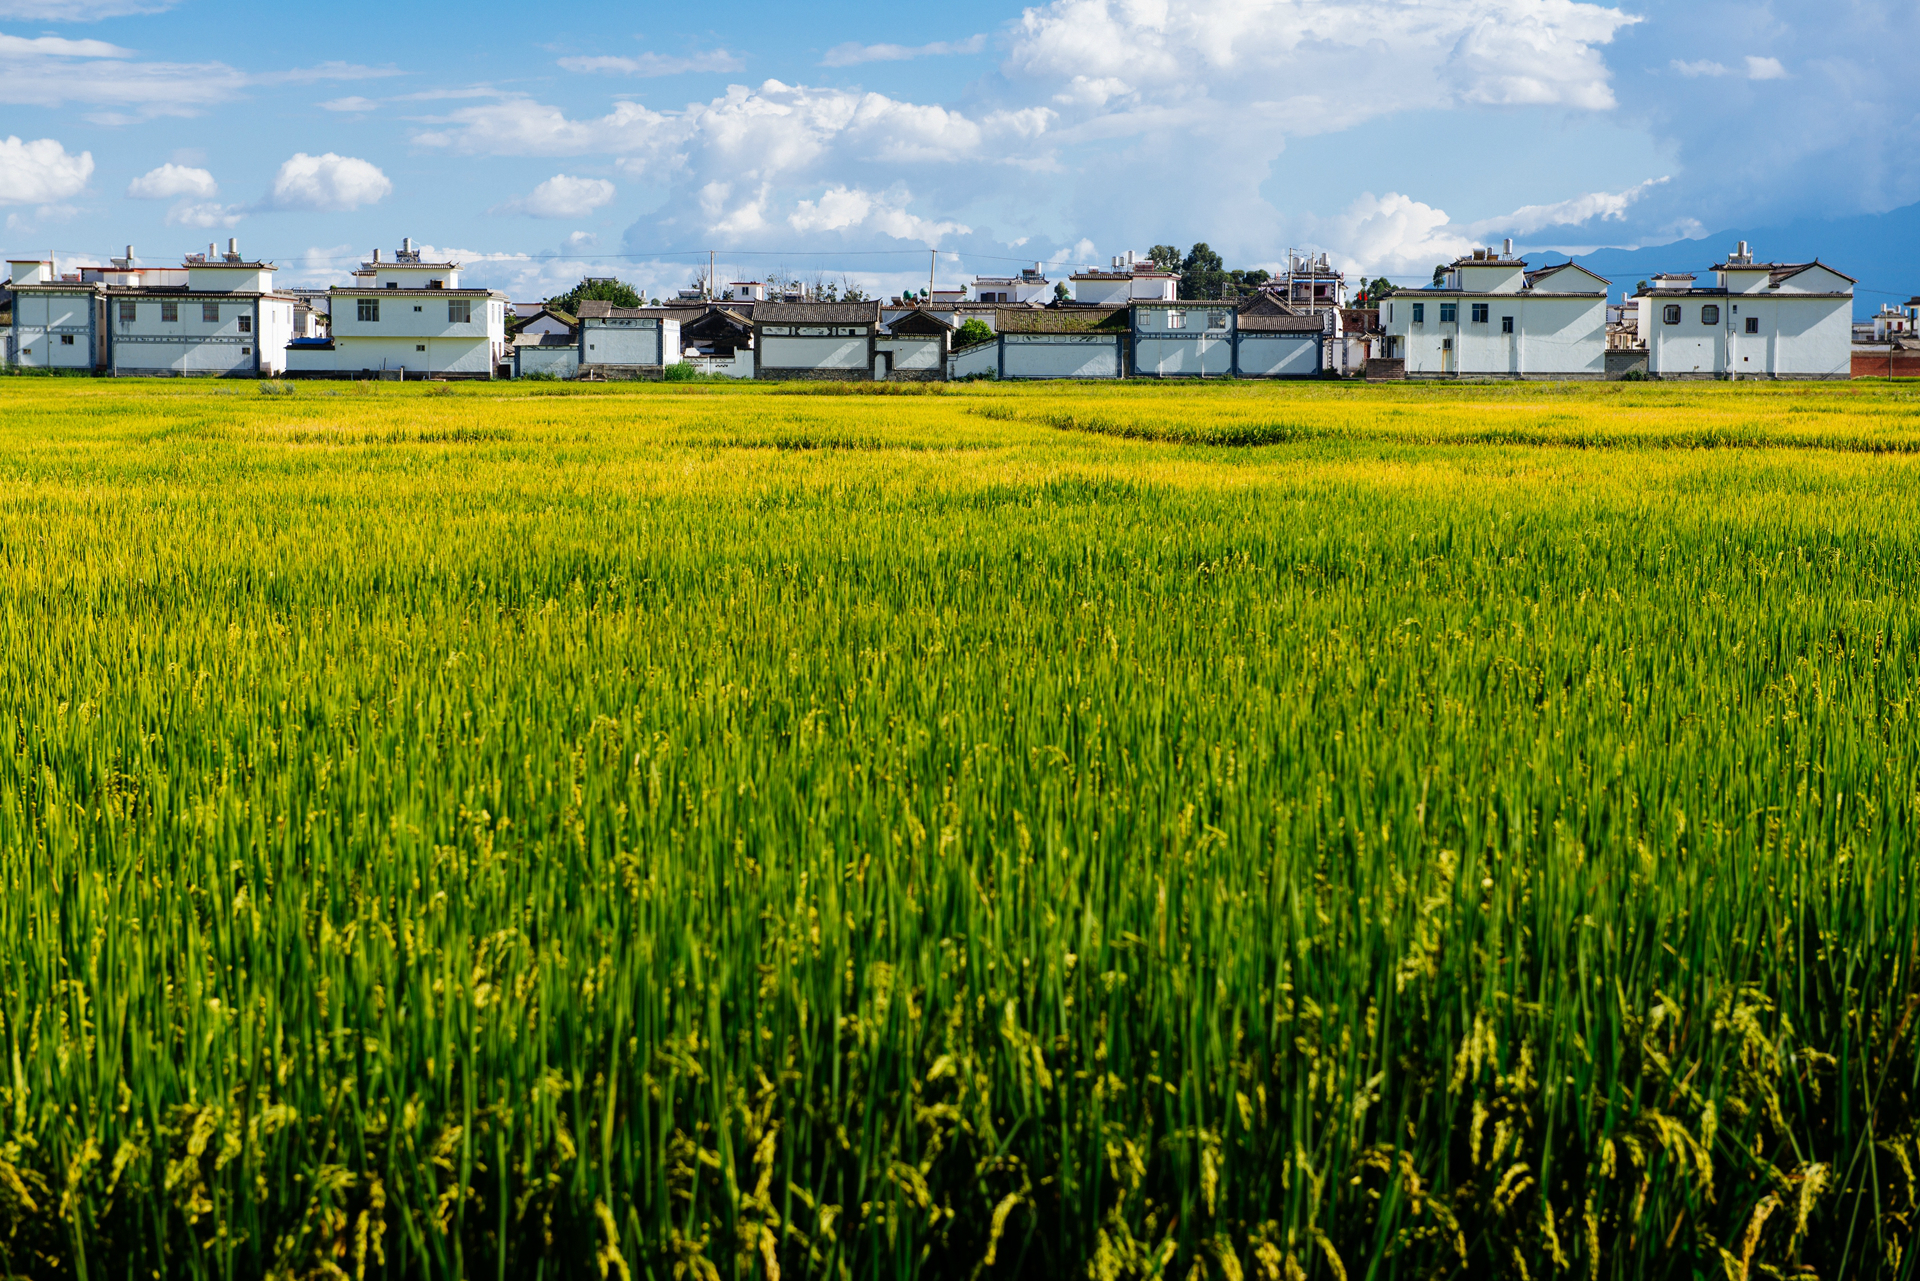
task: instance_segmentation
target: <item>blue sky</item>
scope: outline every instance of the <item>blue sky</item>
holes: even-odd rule
[[[0,245],[8,254],[102,260],[130,241],[144,260],[165,261],[226,235],[282,264],[286,283],[336,281],[370,250],[408,237],[466,260],[473,281],[541,297],[586,273],[623,275],[659,293],[683,286],[714,248],[723,279],[822,274],[892,291],[925,280],[931,248],[947,281],[1041,260],[1055,272],[1156,243],[1207,240],[1235,265],[1276,265],[1290,247],[1325,250],[1350,269],[1420,280],[1435,262],[1511,234],[1531,252],[1658,244],[1728,228],[1880,213],[1920,201],[1920,6],[1910,2],[1738,3],[1716,0],[1059,0],[1033,5],[606,5],[244,6],[209,0],[0,0]],[[1705,243],[1697,268],[1727,247]]]

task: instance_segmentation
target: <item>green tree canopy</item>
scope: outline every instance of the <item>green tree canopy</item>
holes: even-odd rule
[[[564,294],[548,299],[546,305],[577,315],[580,303],[589,300],[607,301],[617,307],[639,307],[645,305],[642,294],[624,282],[613,278],[584,278],[572,289]]]
[[[1164,271],[1179,271],[1181,264],[1181,254],[1174,245],[1154,245],[1148,253],[1149,261]]]
[[[977,317],[970,317],[960,327],[953,341],[954,350],[975,346],[992,340],[994,336],[993,330],[983,321]]]
[[[1180,294],[1182,298],[1205,299],[1222,298],[1227,279],[1222,258],[1203,241],[1194,245],[1180,265]]]

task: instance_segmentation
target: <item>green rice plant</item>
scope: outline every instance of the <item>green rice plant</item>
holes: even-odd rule
[[[965,386],[861,394],[757,385],[375,385],[263,398],[187,382],[16,381],[0,393],[0,1271],[23,1276],[1428,1278],[1914,1277],[1920,1018],[1915,647],[1920,399],[1907,386]]]

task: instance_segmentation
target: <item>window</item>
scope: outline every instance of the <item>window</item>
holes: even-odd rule
[[[1208,316],[1208,329],[1213,330],[1224,330],[1227,326],[1227,318],[1224,312],[1210,312]]]
[[[135,322],[137,314],[137,304],[127,301],[122,301],[119,305],[119,318],[122,324],[131,324]]]
[[[1758,335],[1760,332],[1759,317],[1747,317],[1745,324],[1745,332],[1750,335]]]
[[[238,318],[237,322],[238,332],[245,334],[252,332],[252,317],[248,315],[243,315]]]
[[[70,346],[74,345],[74,336],[69,334],[64,334],[60,336],[60,343],[64,346]]]
[[[380,305],[378,298],[359,298],[357,302],[357,319],[362,322],[378,322],[380,317],[379,312]]]
[[[417,305],[412,309],[417,313],[421,312],[423,309],[421,306]]]
[[[1471,305],[1471,319],[1473,323],[1487,323],[1489,319],[1489,304],[1477,303]]]
[[[1394,316],[1394,307],[1392,303],[1389,303],[1387,310],[1387,319],[1389,323],[1392,323]]]
[[[385,288],[391,290],[399,288],[398,282],[389,281],[385,284]]]
[[[462,299],[460,300],[450,300],[448,304],[448,317],[449,323],[460,324],[471,323],[471,300]]]
[[[1512,334],[1515,332],[1514,321],[1514,317],[1505,315],[1502,319],[1502,334]]]
[[[1185,327],[1185,313],[1180,311],[1170,311],[1166,313],[1166,326],[1171,329],[1180,329]]]
[[[1439,319],[1441,323],[1457,323],[1457,303],[1441,303],[1440,308],[1440,315]]]
[[[161,322],[166,323],[178,323],[178,302],[162,302],[161,307]]]
[[[1717,325],[1720,321],[1720,308],[1716,305],[1704,305],[1701,310],[1701,323],[1705,325]]]
[[[241,349],[241,355],[250,355],[252,350],[250,346],[243,346]]]
[[[440,289],[444,287],[444,281],[437,279],[429,281],[429,288],[436,289]]]
[[[1449,352],[1453,350],[1453,340],[1450,336],[1442,339],[1442,350]]]
[[[1681,307],[1677,305],[1666,305],[1663,310],[1663,323],[1670,325],[1678,325],[1681,320]]]
[[[1424,303],[1414,303],[1412,306],[1412,324],[1420,324],[1424,323]]]
[[[416,344],[416,351],[421,352],[426,352],[426,344]]]
[[[219,305],[215,303],[202,303],[202,318],[205,323],[217,324],[220,318],[219,313]]]

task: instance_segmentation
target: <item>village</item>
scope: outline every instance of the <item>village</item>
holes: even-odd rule
[[[1571,261],[1530,265],[1508,242],[1458,257],[1424,287],[1350,290],[1326,254],[1288,253],[1285,268],[1241,297],[1181,297],[1181,275],[1162,259],[1127,253],[1053,281],[1043,266],[884,300],[850,300],[788,282],[702,280],[671,299],[634,307],[588,298],[573,311],[463,284],[461,263],[429,260],[410,238],[388,256],[376,249],[345,284],[318,291],[275,287],[276,264],[246,257],[235,238],[169,266],[145,267],[133,254],[63,272],[52,258],[9,260],[0,366],[110,376],[422,380],[554,379],[591,381],[699,377],[876,381],[1363,378],[1369,380],[1823,379],[1920,374],[1920,297],[1855,324],[1853,278],[1822,262],[1764,262],[1742,241],[1701,275],[1659,274],[1612,302],[1614,283]]]

